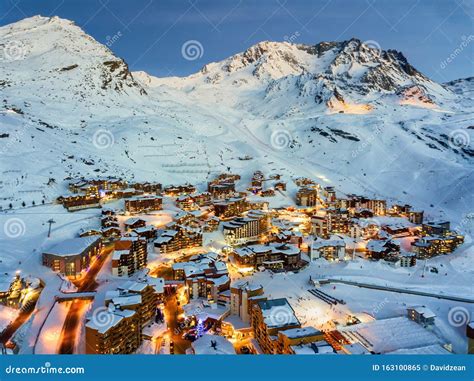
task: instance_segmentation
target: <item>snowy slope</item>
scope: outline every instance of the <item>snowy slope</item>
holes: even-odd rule
[[[434,216],[442,212],[458,222],[473,202],[473,128],[473,101],[470,80],[442,85],[435,83],[413,68],[400,52],[382,51],[354,39],[342,42],[326,42],[311,46],[272,42],[262,42],[221,62],[207,64],[200,72],[185,78],[156,78],[144,73],[130,73],[125,62],[69,21],[37,16],[0,28],[0,43],[10,56],[0,61],[0,83],[2,95],[0,152],[5,159],[1,162],[0,204],[3,208],[52,199],[64,190],[65,181],[71,177],[105,175],[161,181],[166,184],[190,181],[200,184],[218,172],[229,169],[247,177],[256,169],[281,173],[286,180],[299,176],[308,176],[336,186],[340,191],[362,193],[414,204]],[[253,160],[238,160],[247,155]],[[296,188],[290,186],[290,196]]]

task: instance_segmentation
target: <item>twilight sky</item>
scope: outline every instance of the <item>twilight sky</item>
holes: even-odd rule
[[[125,59],[132,70],[144,70],[156,76],[186,75],[196,72],[206,63],[221,60],[241,51],[262,40],[286,41],[298,43],[314,44],[323,41],[338,41],[356,37],[363,41],[373,41],[384,49],[400,49],[415,67],[432,78],[441,82],[474,75],[474,0],[301,0],[70,0],[0,0],[0,26],[37,14],[45,16],[55,15],[72,20],[100,42],[107,43],[114,52]],[[183,44],[191,40],[197,41],[202,47],[196,59],[184,59],[182,52]]]

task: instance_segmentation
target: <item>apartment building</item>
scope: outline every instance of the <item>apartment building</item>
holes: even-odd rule
[[[254,242],[259,240],[262,234],[266,233],[270,227],[270,215],[264,211],[258,210],[252,210],[247,213],[245,217],[237,217],[230,221],[223,223],[223,232],[226,242],[230,245],[241,245],[250,242]]]
[[[278,339],[278,332],[301,327],[301,325],[295,314],[293,309],[286,298],[267,300],[258,301],[253,308],[251,321],[254,332],[254,336],[263,352],[266,354],[276,354],[281,353],[282,349]]]
[[[69,239],[56,244],[50,248],[44,251],[42,255],[43,265],[49,267],[54,271],[59,272],[71,277],[76,277],[80,276],[82,271],[86,270],[89,266],[93,257],[95,257],[100,251],[102,247],[101,236],[93,235]]]
[[[269,244],[261,245],[251,245],[235,249],[232,254],[236,263],[239,267],[250,267],[257,268],[260,266],[270,269],[276,270],[296,268],[301,264],[301,251],[298,247],[294,245],[274,243]]]
[[[138,237],[124,237],[115,243],[115,249],[112,255],[112,274],[115,276],[131,276],[137,271],[146,267],[147,261],[147,243],[146,239]]]
[[[158,196],[147,195],[145,196],[141,196],[135,197],[125,200],[125,211],[132,214],[160,210],[162,209],[162,197]]]
[[[306,207],[313,207],[317,205],[318,201],[318,192],[317,188],[309,187],[302,187],[297,191],[296,196],[296,205]]]

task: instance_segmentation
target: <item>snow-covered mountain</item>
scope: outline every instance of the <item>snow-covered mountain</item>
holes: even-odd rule
[[[0,45],[3,55],[0,61],[0,86],[2,93],[0,144],[2,178],[0,185],[0,206],[50,199],[64,190],[64,181],[70,177],[108,175],[160,181],[164,183],[203,182],[219,171],[232,170],[247,176],[256,169],[281,173],[287,180],[300,176],[313,177],[342,191],[375,195],[416,205],[435,215],[441,208],[457,221],[473,206],[474,154],[472,139],[474,134],[472,78],[441,85],[431,80],[415,69],[401,53],[392,50],[384,51],[355,39],[342,42],[323,42],[313,46],[274,42],[262,42],[223,61],[205,65],[200,72],[184,78],[157,78],[142,72],[131,73],[126,63],[71,22],[63,19],[37,16],[0,28]]]

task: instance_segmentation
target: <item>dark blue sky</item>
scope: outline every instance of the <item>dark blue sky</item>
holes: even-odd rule
[[[73,20],[96,39],[103,43],[109,42],[111,49],[128,62],[132,70],[144,70],[157,76],[186,75],[195,72],[208,62],[221,60],[263,40],[290,41],[312,44],[322,41],[342,40],[356,37],[363,41],[373,40],[383,48],[401,50],[414,66],[437,81],[445,81],[474,75],[474,0],[323,0],[319,1],[289,0],[191,0],[0,0],[0,25],[4,25],[32,15],[40,14],[46,16],[54,15]],[[194,60],[184,60],[181,50],[184,42],[197,39],[203,48],[202,56]],[[454,53],[450,63],[445,61]]]

